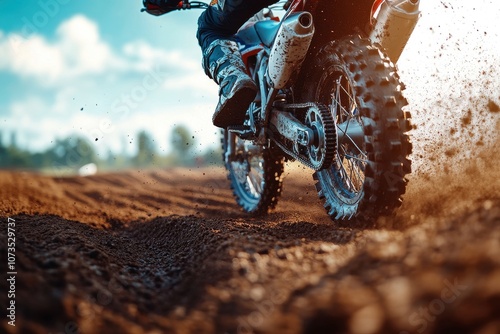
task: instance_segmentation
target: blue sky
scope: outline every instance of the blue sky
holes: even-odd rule
[[[201,67],[201,53],[195,37],[199,10],[176,12],[160,17],[156,17],[140,12],[142,1],[54,0],[24,1],[0,0],[0,129],[3,141],[8,142],[10,133],[16,130],[18,143],[25,148],[41,150],[49,146],[54,139],[77,133],[93,141],[98,151],[133,152],[136,143],[129,141],[141,130],[149,130],[159,148],[165,152],[169,150],[170,131],[175,124],[187,124],[200,144],[199,151],[218,144],[218,130],[211,123],[213,109],[217,102],[217,86],[205,76]],[[412,106],[415,121],[419,127],[414,134],[420,138],[414,146],[439,138],[440,128],[446,124],[460,121],[462,106],[470,96],[488,95],[497,102],[500,61],[500,32],[496,25],[500,12],[500,2],[492,0],[464,0],[442,1],[425,0],[421,2],[422,17],[398,65],[403,80],[408,87],[406,94]],[[433,105],[447,106],[444,113],[432,114]],[[464,93],[463,80],[477,81]],[[480,76],[483,71],[489,74],[487,78]]]
[[[205,76],[201,67],[201,53],[195,37],[197,19],[201,11],[197,10],[176,12],[158,18],[141,12],[142,1],[105,2],[94,0],[81,1],[71,0],[41,0],[32,2],[0,1],[0,117],[3,140],[8,142],[10,131],[18,132],[17,141],[24,147],[35,150],[45,149],[55,138],[78,133],[91,139],[98,138],[97,149],[104,150],[110,149],[121,151],[127,143],[141,128],[150,131],[161,149],[167,150],[170,131],[174,124],[187,124],[205,148],[215,142],[217,129],[211,126],[211,112],[217,100],[217,86]]]

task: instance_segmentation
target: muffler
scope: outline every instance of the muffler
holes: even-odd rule
[[[375,22],[369,37],[372,43],[379,43],[394,64],[398,61],[417,23],[420,16],[419,5],[421,0],[384,0],[376,14]]]
[[[280,27],[271,50],[270,54],[268,70],[267,74],[270,85],[276,89],[280,89],[286,87],[293,75],[299,71],[310,45],[314,33],[314,29],[312,15],[307,12],[299,12],[291,15],[283,21]]]

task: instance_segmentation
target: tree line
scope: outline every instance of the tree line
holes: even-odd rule
[[[53,174],[67,174],[76,173],[83,166],[94,163],[99,171],[133,168],[139,168],[204,165],[221,163],[221,148],[208,149],[204,152],[195,152],[196,139],[185,126],[179,125],[174,128],[170,137],[171,151],[167,153],[160,153],[152,136],[145,131],[140,131],[132,142],[136,144],[136,153],[132,154],[110,152],[104,155],[97,153],[94,144],[85,138],[76,135],[61,139],[57,139],[49,148],[41,152],[35,152],[19,147],[15,139],[15,133],[8,145],[3,143],[0,135],[0,169],[19,169],[46,172]]]

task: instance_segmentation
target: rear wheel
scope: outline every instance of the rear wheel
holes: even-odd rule
[[[264,214],[275,207],[282,189],[282,176],[284,169],[284,159],[277,151],[264,145],[255,145],[251,140],[244,140],[224,129],[222,139],[223,157],[235,199],[244,211],[256,215]]]
[[[406,132],[412,128],[409,122],[410,114],[402,109],[408,104],[402,94],[403,87],[392,61],[367,40],[357,36],[349,36],[348,38],[328,44],[318,53],[305,73],[308,73],[303,85],[303,101],[313,101],[327,106],[337,123],[338,145],[336,156],[330,168],[321,170],[314,174],[319,197],[325,200],[324,206],[332,219],[345,219],[361,214],[369,218],[389,214],[399,205],[407,183],[405,175],[411,172],[409,156],[412,147]]]

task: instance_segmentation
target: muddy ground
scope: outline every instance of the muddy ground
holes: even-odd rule
[[[276,210],[266,217],[254,218],[242,214],[234,202],[223,170],[218,168],[130,171],[83,177],[58,178],[20,172],[0,172],[1,247],[2,271],[7,273],[7,218],[14,219],[16,240],[15,327],[8,325],[6,316],[7,292],[6,279],[1,280],[2,330],[11,333],[421,333],[432,332],[448,333],[471,332],[485,334],[500,332],[500,176],[498,144],[476,150],[470,159],[451,166],[436,166],[433,173],[415,172],[411,177],[404,203],[394,216],[381,219],[370,225],[358,221],[331,222],[315,193],[311,173],[292,164],[288,164],[283,196]]]

